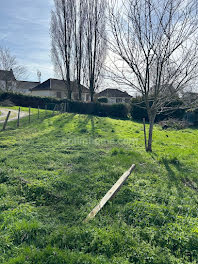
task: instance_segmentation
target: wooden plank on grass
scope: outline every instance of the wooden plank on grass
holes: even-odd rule
[[[85,222],[89,221],[89,220],[94,218],[96,215],[104,206],[120,189],[123,184],[124,184],[132,172],[135,168],[135,167],[134,163],[130,168],[130,169],[126,171],[112,187],[102,199],[98,205],[92,210],[85,220]]]

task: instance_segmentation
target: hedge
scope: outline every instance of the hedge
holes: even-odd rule
[[[5,92],[7,93],[4,93],[0,94],[0,103],[1,103],[5,101],[9,101],[18,106],[27,107],[37,108],[38,106],[42,109],[45,109],[46,104],[48,110],[53,110],[55,106],[55,105],[59,105],[59,109],[60,109],[62,105],[66,103],[67,105],[67,111],[69,112],[83,114],[89,114],[101,116],[106,117],[127,118],[128,116],[128,111],[129,113],[127,106],[123,104],[118,104],[112,105],[102,104],[98,102],[92,102],[88,103],[76,101],[70,101],[65,99],[63,100],[47,97],[42,97],[26,95],[11,93]]]
[[[23,107],[28,107],[37,108],[38,106],[42,109],[45,109],[45,105],[47,105],[49,110],[53,110],[56,104],[60,104],[63,103],[63,100],[53,99],[55,98],[43,97],[34,96],[19,94],[9,92],[5,92],[0,94],[0,103],[5,101],[9,101],[13,103],[15,105]]]
[[[164,105],[167,107],[175,108],[175,110],[171,110],[164,112],[161,113],[156,116],[156,120],[155,121],[157,122],[165,120],[169,118],[182,120],[184,118],[185,114],[185,110],[180,108],[181,107],[183,103],[182,101],[178,99],[170,103],[168,102]],[[131,107],[131,111],[130,112],[133,119],[141,122],[144,117],[148,122],[148,116],[145,104],[141,97],[140,98],[136,98],[132,99]],[[151,100],[150,105],[152,105],[152,101]]]
[[[102,104],[98,102],[86,103],[74,101],[70,101],[69,104],[69,112],[84,114],[89,114],[106,117],[110,117],[123,118],[127,118],[128,114],[128,107],[123,104],[116,104],[112,105]]]

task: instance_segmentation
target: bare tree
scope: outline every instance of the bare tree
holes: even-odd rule
[[[72,57],[74,53],[73,41],[74,39],[74,23],[75,19],[74,10],[74,4],[73,0],[54,0],[55,8],[52,12],[51,21],[51,26],[52,50],[52,59],[54,64],[55,70],[57,73],[65,82],[67,90],[68,99],[71,99],[71,82],[72,74],[73,64]]]
[[[86,55],[87,57],[87,83],[90,91],[91,101],[93,101],[94,94],[98,86],[103,68],[104,63],[106,56],[106,50],[107,46],[106,37],[106,0],[86,0],[87,10],[85,30]]]
[[[18,63],[15,56],[13,56],[8,48],[0,46],[0,69],[3,70],[10,71],[12,68],[15,78],[18,79],[24,77],[26,74],[26,68],[18,64]]]
[[[86,14],[87,10],[86,1],[80,0],[75,0],[73,1],[74,5],[74,12],[75,16],[74,25],[74,37],[75,57],[75,63],[74,61],[75,69],[75,78],[77,82],[77,85],[79,93],[79,99],[81,102],[82,98],[82,88],[81,84],[84,84],[85,67],[86,63],[85,48],[85,24]]]
[[[175,99],[175,95],[180,93],[197,79],[198,75],[198,29],[197,0],[161,0],[160,3],[155,0],[124,0],[120,6],[120,1],[112,0],[109,9],[110,24],[112,35],[109,46],[111,50],[115,55],[119,63],[115,63],[116,70],[114,76],[119,84],[127,85],[142,95],[147,110],[149,121],[149,131],[148,140],[146,143],[146,151],[152,151],[153,128],[155,119],[158,112],[164,110],[168,102],[170,102]],[[120,61],[124,62],[121,65]]]

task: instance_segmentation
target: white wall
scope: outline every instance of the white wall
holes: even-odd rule
[[[53,91],[47,90],[43,91],[45,90],[41,91],[33,91],[32,90],[31,95],[35,96],[46,97],[55,97],[53,93]]]

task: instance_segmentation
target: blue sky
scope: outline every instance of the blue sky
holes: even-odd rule
[[[0,45],[4,46],[9,48],[12,55],[15,55],[19,64],[25,66],[28,72],[27,80],[37,81],[37,69],[41,70],[42,76],[42,81],[54,76],[53,69],[50,56],[50,37],[49,33],[50,21],[51,10],[53,6],[53,0],[1,0],[0,17]]]

